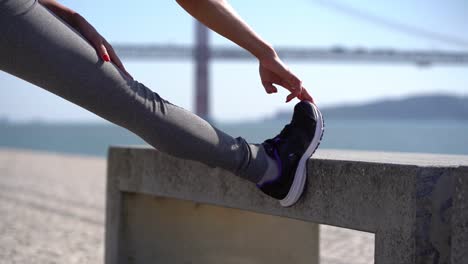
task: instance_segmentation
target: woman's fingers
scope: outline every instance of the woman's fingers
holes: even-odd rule
[[[309,101],[313,103],[315,103],[313,99],[310,95],[306,89],[307,88],[302,87],[302,91],[299,97],[297,97],[301,100],[304,100]]]
[[[94,45],[96,50],[98,54],[104,61],[108,62],[112,62],[127,76],[132,79],[134,78],[127,72],[122,63],[115,52],[113,48],[105,39],[100,36],[99,35],[98,39]]]
[[[267,93],[276,93],[277,89],[275,85],[285,87],[290,93],[286,98],[286,102],[290,102],[292,99],[297,98],[300,100],[304,100],[309,101],[313,103],[313,99],[308,92],[302,85],[302,81],[288,69],[278,57],[269,60],[265,60],[260,62],[260,77],[263,85]]]
[[[98,53],[103,60],[107,62],[110,62],[110,57],[108,53],[107,49],[104,44],[102,40],[100,40],[97,49]]]
[[[300,96],[302,92],[302,81],[287,69],[283,67],[282,66],[282,70],[278,74],[279,79],[281,79],[281,81],[279,84],[285,88],[290,91],[290,93],[287,97],[286,99],[286,103],[291,101],[293,99]]]
[[[268,94],[275,93],[277,93],[277,88],[272,84],[274,83],[268,82],[262,82],[262,86],[263,85],[265,89]]]
[[[289,85],[290,85],[292,89],[297,90],[295,89],[301,90],[302,85],[302,81],[300,79],[290,72],[288,72],[288,75],[290,76],[287,76]]]
[[[302,85],[302,83],[300,79],[296,76],[286,67],[282,61],[278,59],[278,66],[277,72],[275,72],[282,81],[282,86],[286,88],[292,92],[296,90],[300,90]]]
[[[290,102],[290,101],[296,97],[297,97],[297,95],[293,93],[289,94],[286,98],[286,103]]]
[[[110,54],[110,58],[115,65],[125,74],[130,78],[133,79],[133,78],[126,70],[123,64],[117,55],[115,51],[111,45],[106,41],[105,44],[106,44],[108,53]]]
[[[122,63],[115,52],[113,48],[105,39],[105,38],[100,35],[93,26],[86,21],[87,20],[82,17],[78,15],[73,18],[75,19],[74,23],[76,26],[75,28],[87,39],[94,48],[101,59],[107,62],[112,62],[127,76],[132,79],[134,78],[127,72]]]
[[[295,90],[289,94],[286,98],[286,103],[290,102],[293,99],[297,97],[299,99],[301,98],[299,98],[301,94],[301,90],[297,89]]]
[[[294,83],[292,83],[289,81],[283,81],[281,85],[291,92],[290,93],[286,98],[286,103],[290,102],[293,99],[300,96],[302,91],[302,87],[301,82],[298,78]],[[296,85],[299,83],[299,86]]]
[[[96,32],[93,30],[89,29],[83,32],[85,36],[91,43],[100,58],[105,61],[108,62],[110,61],[110,57],[104,42],[105,42],[103,38]]]

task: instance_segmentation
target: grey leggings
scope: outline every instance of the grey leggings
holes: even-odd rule
[[[268,165],[268,158],[261,145],[249,144],[242,138],[233,138],[192,113],[165,100],[139,82],[126,78],[113,64],[104,62],[97,56],[96,52],[82,36],[35,0],[0,0],[0,69],[49,91],[106,119],[135,133],[148,143],[159,150],[180,158],[199,161],[213,167],[221,167],[253,182],[257,182],[264,174]]]

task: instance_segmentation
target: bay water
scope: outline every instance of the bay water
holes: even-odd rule
[[[468,155],[468,123],[454,120],[326,120],[325,134],[320,148],[401,152],[435,153],[448,154],[463,154]],[[86,155],[105,157],[109,145],[142,145],[147,144],[138,137],[124,129],[110,123],[80,124],[70,124],[26,123],[22,124],[3,122],[0,126],[0,148],[14,148]],[[241,136],[253,143],[258,143],[279,133],[288,120],[265,120],[267,121],[234,123],[216,122],[215,125],[222,130],[235,137]]]

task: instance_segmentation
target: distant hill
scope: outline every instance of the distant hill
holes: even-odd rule
[[[409,97],[400,99],[382,100],[361,104],[351,105],[346,105],[322,108],[321,111],[326,118],[337,119],[385,119],[389,120],[391,119],[438,120],[442,119],[447,120],[468,120],[468,97],[464,97],[448,95],[433,94],[435,95],[422,95]],[[291,112],[280,112],[274,117],[279,119],[290,118]]]

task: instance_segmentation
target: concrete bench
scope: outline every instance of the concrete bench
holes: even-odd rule
[[[253,184],[238,178],[223,170],[211,168],[200,163],[178,159],[149,148],[112,147],[109,151],[108,162],[105,263],[318,263],[318,223],[375,233],[375,263],[383,264],[406,263],[468,263],[468,156],[436,155],[320,150],[308,164],[308,181],[304,195],[294,207],[283,208],[274,200],[260,193]]]

